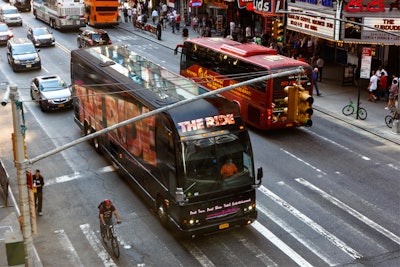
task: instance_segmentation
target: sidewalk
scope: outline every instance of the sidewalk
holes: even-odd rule
[[[319,89],[322,95],[319,97],[314,94],[314,102],[313,107],[317,114],[321,112],[331,117],[345,122],[355,126],[362,130],[369,132],[400,145],[400,134],[393,133],[392,129],[387,127],[384,120],[385,116],[389,114],[385,108],[387,104],[386,99],[381,98],[381,100],[376,102],[368,102],[368,94],[367,89],[368,80],[361,81],[362,87],[342,85],[344,66],[332,63],[326,63],[324,68],[322,80],[319,84]],[[171,49],[175,49],[176,45],[182,43],[181,32],[183,28],[181,24],[180,32],[173,33],[169,26],[166,30],[162,31],[161,41],[157,40],[155,35],[147,32],[143,32],[133,29],[132,23],[121,23],[120,27],[136,35],[148,40],[157,42],[162,45]],[[368,116],[365,121],[359,119],[357,120],[355,115],[345,116],[342,113],[342,108],[349,103],[350,99],[357,104],[358,90],[360,90],[360,105],[367,110]],[[187,27],[189,31],[189,38],[194,38],[199,37],[199,34],[193,31],[192,27]],[[314,124],[317,123],[314,119]]]

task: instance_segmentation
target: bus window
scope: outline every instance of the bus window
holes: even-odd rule
[[[253,178],[253,171],[250,143],[246,141],[245,133],[238,133],[219,136],[182,142],[182,172],[184,186],[183,187],[185,193],[188,198],[196,196],[208,194],[222,189],[227,189],[245,185],[251,185]],[[238,173],[226,179],[222,179],[220,171],[227,158],[232,158],[234,163],[238,169]]]

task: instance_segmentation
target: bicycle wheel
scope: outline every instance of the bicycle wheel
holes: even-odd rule
[[[365,120],[367,117],[367,112],[365,108],[361,108],[361,106],[358,111],[358,116],[361,120]]]
[[[347,105],[342,109],[342,113],[347,116],[348,116],[354,113],[354,107],[351,105]]]
[[[391,128],[393,127],[393,122],[394,120],[393,116],[389,115],[388,114],[385,118],[385,122],[388,127]]]
[[[111,244],[114,255],[117,258],[119,258],[120,254],[120,252],[117,238],[114,236],[112,236],[111,239]]]

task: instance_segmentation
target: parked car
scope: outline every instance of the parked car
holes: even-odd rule
[[[32,100],[35,100],[39,102],[39,105],[42,111],[59,109],[72,108],[72,93],[71,86],[67,85],[61,77],[57,75],[46,75],[44,76],[39,76],[32,79],[30,87],[30,93]]]
[[[13,33],[12,29],[8,27],[5,23],[0,23],[0,44],[5,44],[9,41],[8,40],[13,38]]]
[[[112,42],[108,34],[105,30],[99,29],[95,29],[91,30],[84,30],[79,34],[78,35],[77,40],[77,44],[79,48],[92,46],[107,45],[112,44]]]
[[[22,70],[41,69],[41,59],[38,52],[41,50],[37,50],[31,41],[25,38],[14,38],[7,41],[7,56],[8,62],[14,71]]]
[[[29,0],[10,0],[9,3],[14,6],[19,10],[17,11],[23,11],[30,12],[31,10],[31,1]]]
[[[40,27],[36,28],[29,28],[27,34],[27,38],[32,41],[32,42],[36,47],[45,46],[54,46],[55,44],[55,39],[52,32],[51,32],[45,27]]]
[[[2,5],[0,9],[0,22],[3,22],[7,24],[8,25],[17,25],[22,26],[22,18],[18,11],[16,7],[9,5]]]

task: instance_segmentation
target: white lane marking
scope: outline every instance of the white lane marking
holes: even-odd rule
[[[380,225],[376,223],[370,219],[339,200],[320,189],[315,186],[309,182],[302,178],[297,178],[296,181],[306,187],[322,196],[322,197],[341,209],[350,214],[359,220],[387,237],[396,243],[400,245],[400,237],[396,235]]]
[[[303,160],[291,153],[282,148],[280,150],[289,155],[297,160],[301,162],[318,172],[322,174],[323,175],[327,175],[326,173],[314,166],[307,162]]]
[[[362,155],[354,151],[349,148],[334,141],[330,139],[320,135],[314,132],[309,129],[304,128],[303,130],[309,132],[309,133],[319,137],[320,138],[326,141],[343,149],[349,152],[357,155],[363,159],[367,161],[372,160],[369,157]]]
[[[257,210],[263,213],[264,214],[278,225],[294,238],[304,246],[325,262],[330,266],[335,266],[339,265],[339,262],[335,262],[329,259],[329,255],[326,254],[325,251],[321,251],[321,250],[318,246],[311,242],[309,242],[309,238],[305,237],[299,233],[292,227],[289,225],[283,220],[278,217],[271,211],[264,206],[258,203],[257,204]]]
[[[257,221],[250,225],[253,227],[267,239],[277,247],[283,252],[287,255],[295,262],[300,266],[305,267],[312,267],[312,265],[303,258],[281,240],[265,227]]]
[[[71,242],[68,237],[65,233],[63,229],[59,230],[54,231],[55,235],[56,233],[59,240],[59,242],[64,249],[64,251],[68,251],[67,258],[70,260],[71,266],[84,266],[80,260],[78,255]]]
[[[185,247],[189,252],[192,256],[194,256],[201,266],[206,267],[215,267],[215,266],[209,258],[195,245],[189,242],[182,242]]]
[[[47,180],[45,186],[67,182],[85,177],[91,172],[87,172],[83,173],[75,172],[74,174],[61,176],[50,179]],[[110,165],[98,169],[95,173],[100,174],[111,172],[115,171],[115,168],[111,165]]]
[[[328,231],[305,215],[303,214],[281,198],[262,185],[258,190],[284,208],[292,214],[292,215],[296,217],[307,225],[312,229],[324,237],[328,240],[333,244],[349,255],[355,259],[359,259],[363,256],[360,254]]]
[[[92,231],[89,224],[82,224],[84,225],[80,225],[80,227],[82,231],[89,243],[95,251],[100,259],[101,259],[105,267],[115,267],[117,266],[111,257],[102,245],[100,240],[97,237],[97,236],[93,230]]]
[[[241,235],[240,235],[236,233],[234,234],[237,240],[243,245],[257,258],[266,266],[271,267],[278,267],[278,265],[263,252],[255,245]]]
[[[395,165],[394,163],[390,163],[388,164],[387,165],[387,166],[394,169],[398,171],[400,170],[400,165]]]

